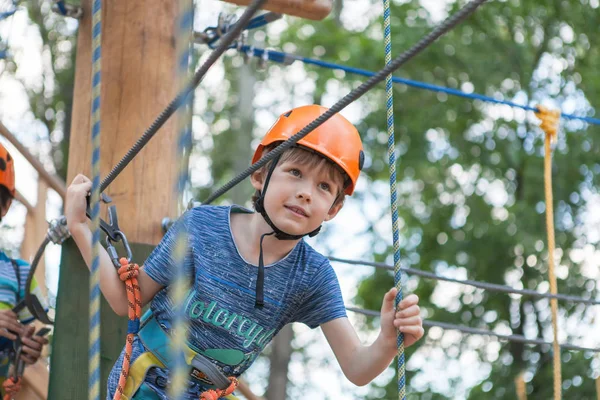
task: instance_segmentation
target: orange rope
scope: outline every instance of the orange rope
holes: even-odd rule
[[[200,400],[218,400],[219,398],[227,396],[233,393],[237,387],[239,383],[237,378],[233,377],[229,377],[230,383],[229,387],[225,389],[221,390],[222,389],[213,390],[213,389],[203,392],[200,397]]]
[[[21,387],[21,378],[17,378],[15,382],[14,377],[8,377],[3,383],[3,388],[5,392],[5,394],[3,398],[3,400],[12,400],[16,394],[20,391]]]
[[[555,266],[554,255],[555,245],[553,209],[552,178],[552,152],[551,145],[557,135],[560,112],[556,110],[550,110],[542,106],[537,106],[539,111],[535,114],[541,121],[540,127],[545,131],[545,148],[544,171],[546,212],[546,222],[548,242],[549,281],[551,294],[557,295],[557,280],[555,274]],[[558,400],[562,399],[561,359],[560,347],[558,340],[558,305],[556,297],[550,300],[551,305],[553,337],[554,395],[554,399]]]
[[[139,274],[139,265],[130,263],[125,257],[119,260],[121,266],[118,271],[120,279],[125,282],[128,302],[129,307],[128,312],[129,324],[126,342],[126,350],[123,360],[122,369],[117,388],[113,400],[120,400],[126,385],[130,367],[133,348],[132,347],[135,336],[138,333],[142,307],[141,302],[141,296],[137,278]]]

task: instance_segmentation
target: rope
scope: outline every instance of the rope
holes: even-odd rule
[[[552,346],[553,342],[547,342],[541,339],[529,339],[522,335],[509,334],[501,334],[489,330],[474,328],[426,319],[423,322],[423,326],[428,328],[435,327],[441,328],[447,330],[453,330],[468,334],[487,336],[492,336],[502,340],[533,345]],[[560,347],[565,350],[576,351],[600,353],[600,347],[594,348],[579,346],[571,344],[561,344]],[[346,306],[346,310],[369,316],[376,317],[380,317],[380,311],[366,310],[350,306]]]
[[[83,14],[82,8],[68,4],[63,0],[55,0],[51,8],[54,12],[63,16],[70,17],[77,19],[81,18]]]
[[[171,384],[169,388],[169,398],[177,400],[182,399],[187,387],[187,367],[184,354],[187,338],[188,325],[184,309],[184,303],[186,295],[189,291],[189,283],[185,271],[185,258],[187,251],[187,233],[184,226],[178,226],[175,237],[175,245],[172,252],[173,265],[176,267],[174,280],[169,287],[169,294],[174,307],[173,328],[171,332],[172,343],[171,347],[173,364],[171,375]],[[176,154],[177,166],[177,179],[173,188],[174,192],[173,213],[179,215],[186,183],[188,179],[188,171],[187,158],[184,154],[189,154],[189,149],[191,142],[191,92],[181,99],[176,118],[178,134]],[[190,49],[193,30],[193,9],[191,0],[178,0],[179,15],[177,27],[176,55],[177,65],[177,83],[178,91],[184,89],[188,74]]]
[[[90,269],[89,338],[89,387],[88,400],[100,400],[100,296],[99,263],[100,229],[99,225],[100,217],[100,127],[101,63],[102,0],[94,0],[92,8],[92,95],[91,118],[92,160],[91,172],[92,184],[90,204],[91,208],[92,232],[92,264]]]
[[[600,400],[600,376],[595,379],[596,392],[597,396],[597,400]]]
[[[218,400],[222,397],[228,396],[233,393],[239,384],[238,378],[233,377],[229,377],[230,385],[225,389],[214,389],[208,390],[202,393],[199,400]]]
[[[144,133],[126,154],[102,181],[101,188],[102,193],[120,173],[133,159],[173,114],[184,102],[184,101],[200,83],[208,70],[219,58],[222,54],[239,35],[253,15],[262,5],[267,0],[253,0],[232,29],[228,31],[219,44],[202,66],[198,69],[193,78],[183,90],[173,99]]]
[[[555,248],[552,182],[552,152],[551,145],[556,139],[560,115],[559,111],[547,109],[539,104],[536,115],[541,121],[540,126],[545,133],[545,148],[544,171],[546,214],[546,221],[548,244],[548,252],[550,291],[553,295],[557,293],[557,280],[555,274],[555,267],[554,252]],[[553,343],[553,359],[554,399],[559,400],[562,398],[561,365],[560,354],[558,340],[558,304],[556,299],[550,299],[552,317]]]
[[[386,110],[387,122],[388,144],[387,148],[389,165],[390,204],[392,223],[393,242],[394,254],[394,279],[397,292],[395,300],[395,306],[397,310],[403,297],[400,262],[400,254],[397,193],[396,180],[395,135],[394,134],[394,109],[392,79],[391,73],[386,76]],[[406,399],[406,388],[404,342],[404,334],[397,329],[397,375],[398,398],[402,400]],[[384,35],[385,65],[388,66],[391,62],[391,34],[390,11],[389,0],[383,0],[384,10]]]
[[[368,70],[357,68],[311,58],[273,50],[267,50],[260,48],[245,45],[239,50],[243,53],[251,55],[261,59],[265,57],[271,61],[286,64],[290,64],[295,61],[299,61],[303,63],[320,67],[339,70],[357,75],[368,77],[376,76],[376,73]],[[501,100],[480,94],[476,93],[467,93],[460,90],[409,79],[398,77],[393,77],[392,81],[397,84],[403,84],[407,86],[430,91],[444,93],[450,95],[494,104],[507,105],[511,107],[529,111],[538,112],[537,108],[505,100]],[[560,117],[571,120],[579,120],[594,125],[600,125],[600,119],[596,118],[579,116],[567,113],[562,113]]]
[[[124,391],[129,373],[133,348],[133,343],[135,336],[139,332],[142,306],[141,299],[140,288],[138,282],[139,268],[138,264],[131,263],[125,258],[120,258],[119,262],[121,266],[118,270],[118,274],[121,280],[125,283],[128,302],[128,331],[126,341],[125,353],[122,365],[121,373],[115,394],[113,400],[120,400]]]
[[[300,140],[340,111],[363,95],[383,80],[391,73],[418,54],[466,18],[487,0],[472,0],[456,13],[445,20],[417,43],[407,51],[398,56],[388,65],[379,71],[365,82],[342,98],[324,113],[297,133],[271,151],[255,163],[239,174],[219,189],[214,192],[205,200],[204,204],[209,204],[242,181],[251,174],[261,168],[276,157],[280,156],[285,151],[293,146]]]
[[[590,305],[600,305],[600,300],[587,299],[580,297],[561,294],[540,293],[534,290],[513,288],[509,286],[471,280],[465,280],[447,277],[442,276],[434,273],[406,267],[401,267],[402,271],[408,274],[443,281],[461,284],[495,292],[515,294],[529,296],[536,298],[546,298],[550,299],[555,298],[559,300],[569,301],[575,303]],[[331,261],[354,265],[366,265],[389,270],[394,270],[394,266],[388,265],[384,263],[368,261],[363,261],[349,260],[330,256],[327,258]]]
[[[3,400],[13,400],[21,388],[22,380],[20,377],[15,379],[12,375],[4,381],[2,385],[5,393]]]
[[[517,395],[518,400],[527,400],[526,385],[524,378],[524,372],[520,372],[515,378],[515,384]]]

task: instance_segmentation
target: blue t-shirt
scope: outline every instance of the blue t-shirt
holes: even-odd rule
[[[169,297],[167,288],[174,278],[175,271],[171,255],[175,242],[177,229],[182,228],[187,231],[189,244],[185,264],[186,272],[193,281],[193,286],[185,301],[185,312],[189,322],[188,345],[209,358],[228,376],[241,374],[252,364],[258,355],[282,327],[291,322],[300,322],[314,328],[326,322],[346,316],[343,300],[336,275],[327,258],[317,252],[301,239],[288,255],[276,263],[265,266],[264,289],[265,306],[261,308],[255,308],[255,291],[258,268],[244,260],[239,253],[232,236],[230,225],[230,212],[251,212],[240,207],[203,206],[189,210],[167,234],[145,262],[144,269],[150,277],[165,288],[157,293],[150,304],[155,318],[166,330],[170,330],[173,317],[173,306]],[[109,395],[114,393],[121,367],[122,354],[109,377]],[[168,377],[168,371],[154,369],[148,374],[146,381],[155,389],[156,376]],[[134,359],[145,349],[139,343],[134,348]],[[190,388],[190,398],[197,398],[198,388]]]

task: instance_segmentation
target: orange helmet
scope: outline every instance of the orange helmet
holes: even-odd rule
[[[0,143],[0,185],[5,186],[14,198],[15,192],[15,182],[14,163],[12,157],[4,146]]]
[[[349,177],[350,183],[345,189],[345,194],[352,195],[364,162],[364,153],[360,136],[356,128],[345,118],[339,114],[335,115],[297,142],[297,144],[308,148],[324,156],[340,167]],[[254,154],[252,161],[253,165],[262,157],[265,147],[275,143],[285,141],[300,131],[329,109],[316,105],[300,106],[282,114],[266,134],[259,145]]]

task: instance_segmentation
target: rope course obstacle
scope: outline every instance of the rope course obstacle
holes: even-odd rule
[[[286,64],[296,61],[328,68],[333,68],[369,77],[367,81],[349,93],[336,103],[326,112],[284,143],[210,195],[203,204],[209,204],[276,157],[330,118],[386,79],[387,109],[387,121],[389,142],[388,153],[390,168],[390,184],[391,202],[394,231],[394,267],[375,263],[363,263],[394,270],[396,285],[399,289],[397,303],[401,298],[400,272],[404,271],[430,278],[465,284],[483,289],[550,299],[552,307],[554,339],[552,345],[554,349],[554,387],[555,399],[561,398],[560,348],[574,350],[599,352],[599,349],[557,343],[557,300],[572,301],[596,306],[600,301],[557,294],[553,262],[550,255],[550,268],[551,294],[480,282],[445,278],[435,274],[400,267],[397,221],[397,206],[395,184],[394,132],[392,83],[399,83],[423,89],[447,93],[452,95],[520,108],[537,113],[544,121],[542,126],[546,132],[546,193],[549,254],[553,255],[554,243],[553,232],[550,163],[550,142],[556,134],[559,113],[550,113],[542,107],[533,107],[419,82],[393,77],[392,73],[476,10],[486,0],[473,0],[457,13],[446,20],[407,51],[392,60],[390,39],[389,4],[386,0],[384,9],[386,65],[377,73],[245,45],[240,37],[242,31],[262,26],[277,18],[277,14],[270,13],[251,20],[252,16],[265,0],[254,0],[238,22],[214,30],[196,34],[196,39],[205,43],[214,49],[207,61],[199,68],[187,85],[182,83],[181,90],[127,153],[101,182],[99,172],[99,101],[100,70],[95,68],[93,82],[94,88],[92,137],[94,142],[93,162],[94,166],[94,188],[91,201],[92,219],[96,221],[94,236],[94,249],[99,240],[99,229],[103,230],[111,240],[127,242],[124,236],[115,235],[115,224],[102,221],[98,215],[98,207],[102,193],[134,158],[174,113],[180,108],[179,121],[185,121],[189,116],[185,106],[189,97],[209,69],[227,49],[234,47],[244,54]],[[466,333],[495,336],[503,340],[509,340],[538,345],[551,344],[539,339],[530,339],[517,335],[504,335],[484,330],[425,320],[424,326],[436,326],[446,329],[456,329]],[[95,361],[99,357],[97,349],[99,337],[94,332],[90,350],[90,399],[97,399],[99,392],[97,385],[99,378]],[[33,262],[30,274],[33,274],[46,245],[51,241],[58,243],[63,241],[65,236],[64,227],[66,222],[63,218],[54,223]],[[100,16],[100,0],[94,0],[94,65],[100,61]],[[405,399],[404,354],[401,334],[398,336],[398,382],[399,398]],[[82,16],[79,8],[68,9],[64,1],[55,1],[53,8],[62,15],[78,18]],[[189,127],[186,122],[180,122],[179,153],[183,153],[190,134]],[[180,37],[185,37],[191,29],[192,19],[187,11],[182,12]],[[187,180],[187,170],[180,165],[176,191],[180,197]],[[188,58],[187,49],[184,45],[178,60],[180,76],[184,78]],[[90,303],[92,313],[97,312],[98,290],[97,280],[92,279],[91,284],[93,294]],[[592,124],[600,124],[600,119],[563,114],[563,118],[576,119]],[[180,305],[185,291],[185,287],[177,287],[175,303]],[[94,317],[90,322],[90,331],[95,332],[100,322]],[[349,310],[377,316],[377,312],[348,307]],[[354,261],[331,258],[332,261],[358,263]],[[96,256],[92,270],[93,277],[98,263]],[[181,387],[174,389],[173,395],[177,398],[180,392]],[[180,7],[183,11],[189,2],[182,1]],[[272,10],[290,13],[288,8]],[[184,324],[177,330],[184,333]],[[33,314],[37,315],[34,307],[30,307]],[[134,316],[139,320],[139,312]],[[181,262],[183,257],[175,258]]]

